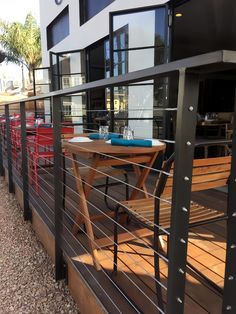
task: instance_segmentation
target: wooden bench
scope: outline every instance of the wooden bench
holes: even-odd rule
[[[200,191],[225,186],[227,182],[230,173],[231,161],[231,156],[201,159],[196,159],[193,163],[192,186],[192,192]],[[156,197],[161,198],[160,203],[159,221],[158,225],[167,230],[170,228],[171,208],[171,197],[173,185],[173,176],[166,177],[168,176],[162,173],[157,184],[157,189]],[[139,221],[151,228],[153,228],[154,222],[154,208],[155,198],[146,198],[144,199],[130,200],[121,202],[121,204],[125,210],[132,216]],[[207,208],[204,206],[191,202],[190,215],[189,221],[190,227],[198,224],[212,222],[225,215],[223,213],[211,208]],[[173,174],[173,167],[171,167],[170,174]],[[165,164],[163,169],[166,169]]]
[[[140,229],[139,237],[145,237],[148,230],[157,235],[154,241],[154,266],[156,282],[157,299],[159,307],[163,309],[163,302],[161,286],[157,283],[160,282],[159,261],[158,251],[160,246],[163,246],[161,235],[165,233],[164,231],[170,231],[171,213],[171,198],[173,186],[173,162],[174,160],[173,155],[168,161],[164,163],[163,170],[159,177],[156,188],[155,194],[156,198],[152,197],[125,201],[121,202],[116,208],[114,230],[114,261],[113,268],[115,273],[117,271],[118,253],[118,244],[124,242],[124,234],[118,237],[118,217],[119,211],[126,212],[132,219],[132,217],[144,227],[142,230]],[[192,185],[192,192],[200,191],[225,186],[227,183],[231,167],[231,156],[201,159],[197,159],[193,161]],[[226,214],[211,208],[207,208],[191,201],[189,221],[189,227],[193,227],[228,218]],[[219,287],[213,283],[197,269],[194,266],[187,262],[189,269],[202,279],[219,291]],[[159,230],[155,233],[154,230],[154,222]],[[170,176],[165,174],[170,172]],[[167,249],[167,257],[168,255],[168,247]],[[156,217],[155,222],[153,217]]]

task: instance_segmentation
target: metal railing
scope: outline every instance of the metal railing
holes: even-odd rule
[[[0,174],[7,170],[9,193],[14,192],[14,185],[18,184],[22,188],[24,219],[31,219],[31,204],[38,211],[45,223],[53,233],[55,241],[55,275],[57,280],[65,278],[64,255],[65,253],[77,267],[82,267],[93,279],[101,294],[105,296],[110,307],[115,312],[121,312],[120,305],[115,303],[110,295],[110,291],[100,281],[101,273],[107,283],[107,287],[111,286],[125,301],[130,310],[140,313],[144,311],[144,307],[160,313],[184,313],[188,233],[195,137],[200,77],[212,73],[234,69],[236,62],[236,52],[226,51],[219,51],[166,64],[116,77],[101,80],[50,93],[21,100],[19,105],[20,123],[16,126],[11,123],[10,109],[13,102],[4,105],[5,117],[1,124],[0,151]],[[171,200],[155,194],[154,184],[163,172],[160,168],[156,168],[153,163],[139,163],[137,159],[128,163],[134,171],[126,168],[113,168],[128,173],[129,182],[124,182],[123,178],[107,173],[96,166],[96,160],[89,161],[83,158],[75,159],[73,151],[69,154],[64,150],[62,128],[72,126],[63,124],[62,115],[61,97],[100,88],[119,86],[164,76],[179,74],[178,102],[174,108],[160,108],[160,110],[177,111],[177,120],[175,142],[165,139],[161,140],[167,145],[175,143],[175,163],[174,172],[166,172],[166,176],[173,177],[173,190]],[[84,179],[79,172],[76,172],[77,166],[95,174],[119,184],[127,185],[135,193],[144,192],[155,202],[154,210],[160,202],[166,202],[170,207],[170,228],[163,227],[154,220],[154,239],[158,239],[160,234],[169,238],[168,249],[161,250],[158,244],[153,246],[149,239],[140,237],[139,233],[134,232],[135,223],[123,223],[109,210],[103,210],[104,204],[101,198],[106,197],[106,203],[113,204],[113,208],[131,209],[126,207],[124,192],[113,185],[111,194],[103,190],[104,182],[96,186],[92,180]],[[234,205],[236,201],[235,191],[236,141],[234,137],[232,145],[232,163],[229,184],[229,195],[227,229],[227,253],[222,312],[228,311],[234,313],[236,306],[234,295],[236,287],[236,257],[235,252],[236,236],[234,231],[236,226]],[[35,162],[35,142],[30,149],[25,106],[27,102],[49,99],[52,110],[53,136],[52,141],[53,153],[49,158],[47,154],[42,155],[41,162]],[[113,165],[127,165],[127,155],[112,155],[102,152],[83,149],[85,153],[96,156],[105,166],[107,159]],[[152,182],[147,189],[141,184],[137,189],[134,178],[145,170],[149,172]],[[132,237],[134,244],[119,245],[117,238],[113,238],[114,227]],[[96,237],[103,237],[108,244],[105,249]],[[33,129],[30,134],[37,140],[37,129]],[[44,152],[45,145],[37,143],[40,152]],[[83,133],[92,132],[92,128],[83,127]],[[236,127],[236,112],[234,108],[234,131]],[[95,220],[89,219],[87,213],[93,213]],[[149,258],[155,259],[154,263],[157,267],[154,274],[153,262]],[[118,257],[114,258],[114,250],[118,249]],[[37,175],[39,191],[35,190]],[[167,270],[168,274],[161,270],[160,264]],[[45,134],[45,140],[50,140],[49,135]],[[136,257],[144,254],[141,261]],[[18,140],[13,139],[18,131]],[[143,221],[142,212],[138,218]],[[134,294],[126,286],[132,287]],[[100,278],[95,269],[99,269]],[[90,191],[92,198],[87,197]],[[142,246],[143,252],[137,248]],[[147,285],[146,280],[152,280]]]

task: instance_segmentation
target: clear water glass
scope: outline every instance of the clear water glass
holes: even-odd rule
[[[108,140],[109,130],[109,126],[105,125],[107,126],[103,126],[103,138],[104,140]]]
[[[129,127],[127,131],[127,139],[129,140],[133,140],[134,138],[134,130]]]
[[[128,128],[126,125],[123,129],[123,139],[127,139]]]
[[[102,139],[103,139],[103,136],[104,130],[103,126],[99,126],[99,138]]]
[[[99,138],[102,139],[106,140],[108,139],[109,131],[109,126],[100,126],[99,129]]]
[[[125,126],[127,127],[124,127],[123,134],[123,139],[132,140],[134,137],[134,130],[133,130],[129,127]]]

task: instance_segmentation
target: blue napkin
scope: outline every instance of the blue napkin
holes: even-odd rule
[[[121,137],[121,134],[115,133],[109,133],[108,136],[107,140],[108,138],[108,140],[114,138],[118,139],[119,138]],[[100,134],[98,133],[91,133],[90,135],[89,133],[89,138],[92,139],[100,139]]]
[[[112,138],[111,141],[111,145],[123,146],[127,146],[144,147],[152,147],[152,141],[150,140],[137,139],[129,140],[116,138]]]

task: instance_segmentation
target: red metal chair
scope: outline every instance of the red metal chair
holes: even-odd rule
[[[19,152],[21,148],[21,144],[20,129],[19,130],[20,124],[20,115],[14,115],[10,122],[11,137],[12,157],[13,163],[16,169],[19,169],[18,158],[18,152]]]
[[[20,169],[19,161],[21,160],[21,155],[22,151],[21,146],[21,128],[20,115],[14,115],[13,119],[10,122],[11,133],[12,151],[13,162],[15,165],[16,169]],[[31,129],[31,133],[35,126],[35,119],[31,117],[30,117],[26,119],[26,130]],[[35,141],[35,134],[30,134],[30,136],[27,132],[27,148],[29,144],[30,145],[32,146]]]
[[[38,193],[38,168],[40,167],[53,165],[54,152],[53,149],[53,128],[38,127],[36,130],[36,134],[34,142],[29,148],[29,174],[30,182],[35,184],[36,193]],[[74,134],[74,127],[61,127],[61,135],[68,134]],[[44,165],[39,163],[40,159],[44,161]]]

